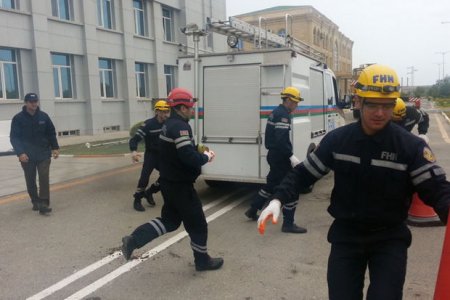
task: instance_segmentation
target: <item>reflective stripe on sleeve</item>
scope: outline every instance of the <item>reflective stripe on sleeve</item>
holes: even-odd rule
[[[375,166],[380,167],[388,168],[401,171],[406,171],[407,169],[407,165],[383,160],[379,160],[373,159],[371,161],[371,165]]]
[[[309,157],[312,159],[312,160],[317,166],[320,170],[321,171],[325,173],[328,173],[330,169],[325,166],[315,154],[316,153],[310,153]]]
[[[432,168],[435,164],[434,163],[430,163],[425,165],[421,167],[420,167],[417,169],[410,172],[410,176],[413,177],[414,177],[419,174],[427,170]]]
[[[431,172],[427,172],[425,173],[424,173],[419,176],[418,176],[412,180],[413,184],[416,186],[428,179],[430,179],[432,177]]]
[[[309,163],[308,159],[307,159],[303,161],[303,164],[310,174],[312,175],[318,179],[322,178],[325,175],[320,174],[310,162]]]
[[[159,137],[160,139],[170,143],[175,143],[175,142],[174,140],[163,135],[160,135]]]

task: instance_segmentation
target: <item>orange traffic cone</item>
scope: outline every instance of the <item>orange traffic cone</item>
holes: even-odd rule
[[[439,269],[436,283],[434,296],[433,300],[446,300],[450,299],[450,239],[450,228],[448,220],[447,225],[445,233],[444,241]]]
[[[408,225],[416,226],[420,227],[437,226],[443,225],[439,218],[432,208],[424,204],[422,200],[419,197],[417,193],[414,193],[411,205],[408,214],[408,219],[407,221]]]

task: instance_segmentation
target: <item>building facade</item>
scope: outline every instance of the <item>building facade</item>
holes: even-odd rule
[[[194,51],[192,37],[185,36],[179,29],[189,23],[196,23],[201,29],[208,18],[225,19],[225,0],[164,0],[160,1],[146,0],[0,0],[0,121],[9,120],[22,108],[24,95],[29,92],[39,93],[42,109],[50,115],[60,136],[71,135],[97,134],[110,131],[129,129],[132,125],[153,115],[152,98],[167,96],[168,91],[177,85],[177,58],[181,48]],[[200,51],[224,51],[226,47],[225,37],[211,34],[200,40]]]
[[[340,32],[338,26],[312,6],[279,6],[261,10],[236,16],[234,16],[253,25],[259,26],[281,36],[288,35],[309,45],[318,52],[322,53],[328,66],[333,70],[337,77],[339,88],[339,93],[342,97],[350,91],[350,85],[352,77],[352,53],[353,41]]]

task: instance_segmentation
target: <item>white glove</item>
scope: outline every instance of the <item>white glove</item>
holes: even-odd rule
[[[205,151],[202,153],[208,156],[208,162],[210,162],[215,158],[215,154],[214,151],[210,150],[211,151]]]
[[[279,215],[280,215],[281,207],[281,202],[277,199],[272,199],[269,204],[261,213],[258,219],[257,223],[258,229],[261,235],[263,235],[265,231],[265,224],[268,219],[272,216],[272,223],[275,224],[277,223]]]
[[[428,145],[429,143],[429,138],[424,134],[419,134],[418,137],[422,138]]]
[[[133,163],[135,163],[139,162],[139,161],[141,157],[142,156],[135,151],[133,151],[132,154],[131,158]]]
[[[300,160],[294,155],[293,155],[288,159],[290,159],[291,165],[293,168],[297,165],[300,164]]]

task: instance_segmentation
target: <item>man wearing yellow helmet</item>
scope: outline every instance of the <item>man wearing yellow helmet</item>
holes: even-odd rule
[[[422,200],[428,205],[433,207],[443,222],[447,222],[450,203],[450,184],[446,179],[445,171],[436,164],[436,160],[431,150],[423,140],[392,123],[391,119],[396,100],[400,95],[400,87],[396,72],[389,67],[375,64],[363,69],[355,87],[361,102],[361,120],[330,131],[322,140],[319,146],[288,174],[276,189],[271,202],[262,212],[258,220],[259,233],[264,233],[266,220],[272,217],[272,222],[276,222],[279,215],[281,204],[297,198],[300,189],[310,186],[327,174],[330,170],[334,170],[334,185],[328,210],[334,220],[328,233],[328,240],[331,244],[327,276],[329,291],[329,299],[362,299],[366,269],[368,269],[370,281],[367,292],[367,299],[402,299],[403,288],[406,272],[407,250],[411,242],[411,232],[405,224],[413,192],[417,192]]]
[[[133,195],[134,199],[133,204],[134,209],[138,211],[146,211],[141,202],[141,200],[144,196],[150,206],[154,206],[155,204],[152,194],[157,193],[160,189],[158,180],[146,190],[153,169],[159,170],[158,161],[159,163],[159,136],[163,124],[170,114],[170,108],[165,100],[158,100],[154,106],[155,116],[145,121],[143,125],[137,130],[135,135],[129,140],[129,147],[132,154],[132,161],[138,163],[140,156],[137,152],[139,142],[144,139],[145,145],[144,160],[136,191]]]
[[[261,209],[268,200],[274,191],[274,189],[294,166],[300,162],[293,154],[293,148],[290,139],[290,129],[291,123],[290,114],[294,112],[299,102],[303,100],[300,96],[300,92],[296,87],[288,86],[281,93],[282,104],[275,108],[270,115],[267,121],[265,133],[265,146],[268,150],[267,159],[270,169],[267,179],[266,185],[262,187],[251,204],[251,206],[244,214],[249,218],[257,221],[257,211]],[[294,222],[294,217],[296,208],[298,201],[298,197],[290,199],[289,203],[285,203],[283,207],[283,222],[282,231],[289,233],[306,233],[307,229],[297,226]]]
[[[393,122],[411,132],[415,125],[417,124],[418,133],[421,138],[425,140],[425,142],[429,143],[429,139],[426,135],[429,127],[429,118],[428,114],[424,111],[413,106],[409,106],[400,98],[396,98],[396,104],[393,111],[392,120]]]

